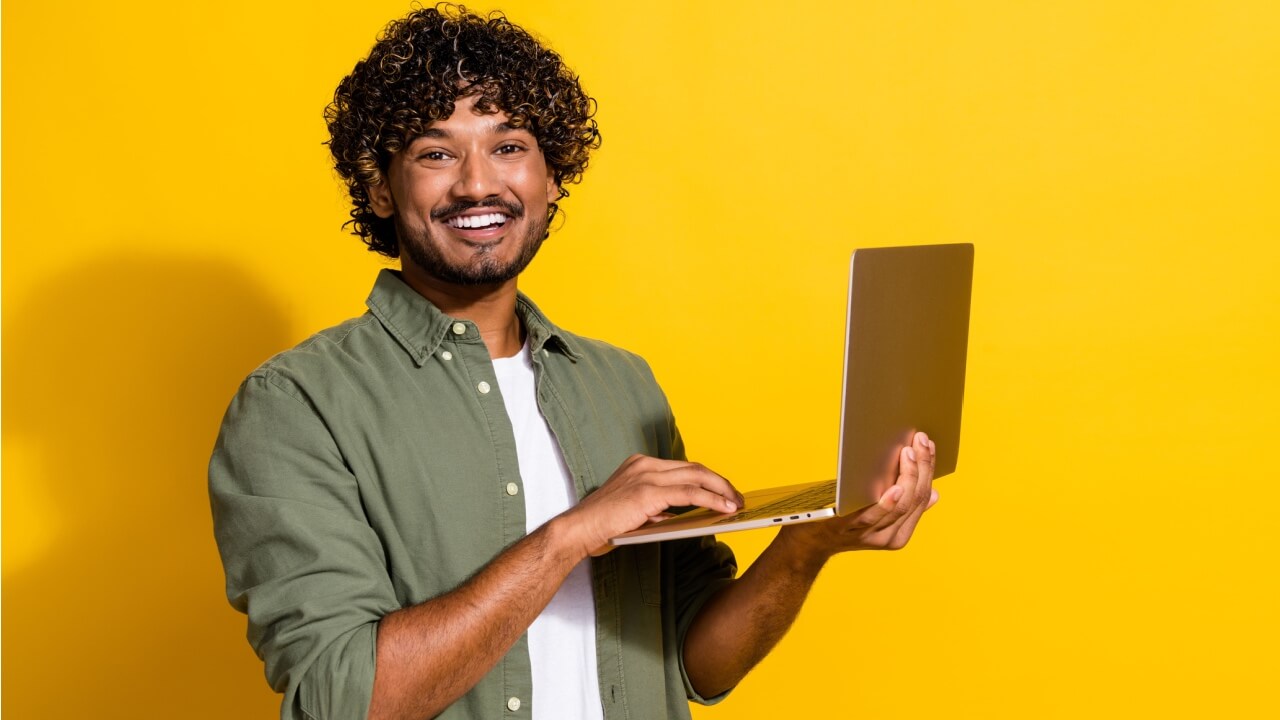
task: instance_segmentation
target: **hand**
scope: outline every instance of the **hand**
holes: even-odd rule
[[[790,543],[798,543],[810,553],[824,560],[837,552],[867,549],[900,549],[906,545],[923,513],[937,502],[938,495],[931,485],[935,466],[936,450],[934,443],[922,432],[916,432],[911,445],[903,447],[900,452],[899,476],[895,484],[882,495],[877,503],[849,515],[821,521],[783,526],[777,539]]]
[[[626,459],[604,484],[560,517],[572,521],[569,525],[582,548],[591,555],[601,555],[609,551],[608,541],[615,536],[638,528],[649,522],[663,518],[668,508],[688,506],[704,507],[714,512],[733,513],[744,504],[742,496],[726,479],[697,463],[661,459],[637,454]]]

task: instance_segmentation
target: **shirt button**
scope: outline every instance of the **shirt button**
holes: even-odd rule
[[[511,697],[507,702],[507,707],[510,711],[514,712],[519,710],[521,706],[521,700],[517,697]]]
[[[466,325],[460,322],[455,322],[452,327],[452,332],[457,335],[463,335],[466,331]]]
[[[446,350],[441,353],[442,359],[447,361],[452,359],[453,356],[451,352]]]
[[[513,482],[509,482],[506,486],[505,490],[508,495],[513,496],[517,495],[519,491],[519,488],[517,484]]]
[[[490,392],[490,385],[485,381],[480,381],[477,386],[478,391],[482,394],[486,394]]]

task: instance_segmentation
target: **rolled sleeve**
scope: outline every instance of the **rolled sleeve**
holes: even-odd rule
[[[687,698],[696,703],[708,705],[721,701],[729,694],[729,690],[711,698],[706,698],[697,693],[690,682],[685,665],[683,649],[688,631],[707,600],[733,581],[737,572],[737,565],[732,550],[712,535],[687,540],[664,543],[669,554],[668,566],[672,568],[675,628],[677,650],[676,655],[680,676]]]
[[[703,697],[691,686],[684,660],[684,647],[688,631],[705,603],[715,594],[735,580],[738,568],[732,549],[712,536],[664,542],[664,567],[669,568],[670,576],[667,582],[674,607],[675,661],[688,700],[705,705],[715,704],[726,698],[732,689],[710,698]],[[668,403],[667,414],[672,459],[687,460],[685,445]]]
[[[365,718],[374,682],[377,622],[398,607],[381,543],[365,517],[357,481],[346,466],[324,422],[298,387],[281,375],[266,371],[246,379],[225,416],[209,468],[209,487],[216,538],[226,574],[226,592],[231,605],[248,616],[248,639],[263,663],[269,684],[283,694],[282,719]]]

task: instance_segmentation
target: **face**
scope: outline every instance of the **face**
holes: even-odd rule
[[[547,232],[547,207],[560,193],[533,135],[527,130],[509,126],[506,113],[481,114],[474,111],[475,96],[459,98],[450,118],[432,123],[425,133],[392,158],[384,183],[368,189],[373,209],[379,217],[396,219],[403,271],[453,285],[501,284],[514,278],[531,262]]]

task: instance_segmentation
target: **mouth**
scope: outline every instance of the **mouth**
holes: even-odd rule
[[[452,228],[460,230],[474,230],[479,231],[501,229],[510,219],[508,215],[500,212],[491,212],[482,214],[468,215],[455,215],[446,219],[445,224]]]

